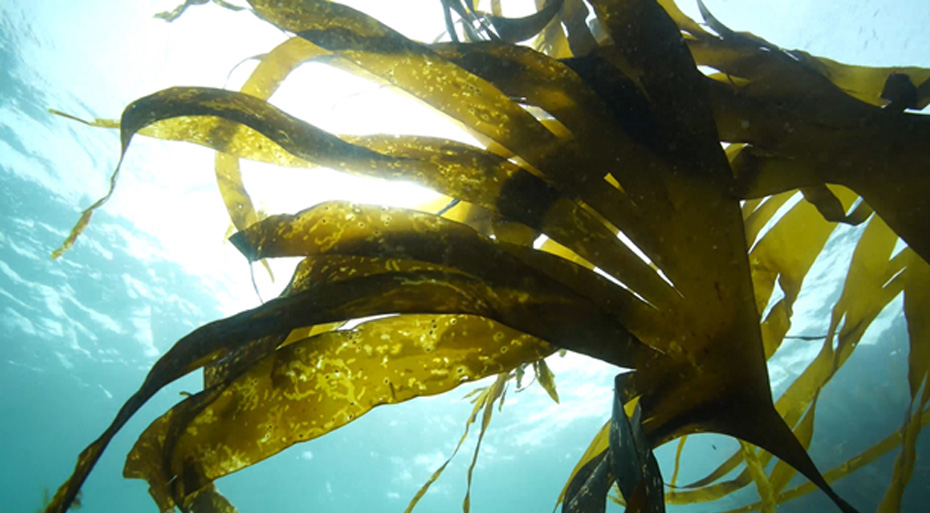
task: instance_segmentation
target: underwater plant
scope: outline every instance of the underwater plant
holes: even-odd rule
[[[237,232],[229,239],[250,262],[283,257],[303,258],[281,297],[191,331],[162,356],[101,436],[82,452],[71,478],[60,488],[45,511],[64,513],[112,437],[151,396],[179,377],[202,368],[205,388],[178,403],[144,431],[127,458],[124,475],[147,480],[157,507],[202,513],[236,511],[214,486],[215,480],[347,424],[372,408],[449,391],[464,382],[497,376],[476,398],[469,425],[482,413],[482,435],[507,386],[531,365],[540,383],[557,398],[545,357],[559,350],[575,351],[629,370],[616,376],[611,419],[593,439],[558,499],[564,512],[603,511],[614,485],[629,511],[664,512],[665,504],[709,501],[754,483],[764,512],[817,486],[844,512],[855,511],[828,484],[898,445],[902,446],[881,510],[896,512],[914,467],[917,437],[930,418],[930,322],[930,232],[925,199],[930,193],[930,119],[910,111],[930,104],[930,69],[855,67],[775,46],[751,34],[731,31],[701,5],[704,26],[685,16],[671,0],[545,0],[536,14],[520,19],[502,18],[500,2],[442,0],[450,42],[416,43],[352,7],[320,0],[251,0],[249,11],[294,36],[264,55],[241,91],[177,86],[136,100],[116,119],[85,122],[120,131],[122,158],[135,134],[199,144],[215,149],[217,183]],[[819,392],[851,354],[878,313],[902,292],[910,340],[908,381],[912,406],[901,430],[836,471],[822,474],[808,455]],[[397,88],[455,120],[484,146],[422,136],[330,134],[266,102],[293,69],[315,58]],[[416,210],[328,201],[294,214],[263,215],[254,208],[237,167],[242,158],[295,167],[323,166],[347,172],[417,182],[445,195],[444,206]],[[801,283],[838,223],[865,225],[819,355],[775,402],[765,364],[786,338]],[[652,450],[663,443],[705,431],[739,438],[742,447],[704,479],[666,490]],[[55,257],[70,248],[118,183],[118,164],[108,194],[85,211]],[[812,484],[786,489],[797,472]],[[160,16],[170,21],[199,0]],[[410,509],[442,471],[444,464],[413,500]],[[349,328],[346,321],[386,315]]]

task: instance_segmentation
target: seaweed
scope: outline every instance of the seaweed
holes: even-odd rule
[[[603,511],[608,496],[635,511],[664,512],[665,503],[708,502],[754,482],[765,510],[817,487],[843,511],[855,511],[828,484],[877,455],[903,445],[882,509],[895,512],[914,467],[916,439],[926,423],[930,289],[928,214],[923,205],[930,189],[927,116],[905,111],[930,104],[930,69],[853,67],[773,45],[754,35],[730,30],[700,4],[706,28],[685,16],[670,0],[548,0],[526,19],[503,19],[498,1],[486,13],[474,2],[442,1],[449,42],[426,44],[410,40],[377,20],[344,5],[317,0],[251,0],[252,13],[294,36],[265,54],[241,92],[188,86],[162,90],[127,105],[120,119],[85,122],[121,131],[121,162],[136,134],[203,145],[215,149],[217,182],[236,232],[230,240],[247,259],[302,257],[285,293],[256,308],[203,326],[181,339],[160,359],[105,432],[81,454],[74,472],[45,511],[65,512],[113,435],[158,389],[186,374],[203,368],[205,387],[166,412],[142,434],[126,461],[125,476],[146,479],[159,510],[236,511],[214,486],[214,480],[342,426],[375,407],[451,390],[463,382],[496,375],[496,382],[479,393],[463,434],[482,412],[481,437],[489,427],[495,402],[502,408],[508,384],[531,365],[540,385],[558,402],[554,378],[543,359],[558,350],[578,352],[630,370],[616,377],[611,419],[591,442],[558,499],[565,511]],[[853,352],[866,329],[886,305],[903,292],[911,348],[908,380],[913,404],[901,430],[836,472],[821,473],[807,454],[819,393]],[[460,123],[483,147],[423,136],[343,136],[326,132],[267,103],[274,90],[301,63],[319,59],[408,93]],[[237,169],[241,158],[309,169],[321,166],[352,173],[415,181],[444,194],[443,208],[430,211],[328,202],[297,213],[266,216],[255,211]],[[820,353],[776,402],[772,397],[765,363],[786,339],[802,282],[838,223],[865,224]],[[677,470],[687,434],[713,432],[738,437],[742,447],[702,480],[677,486]],[[680,438],[676,470],[666,491],[652,449]],[[117,185],[118,164],[107,195],[87,209],[54,258],[68,250]],[[409,512],[457,453],[461,443],[412,500]],[[798,471],[812,484],[784,491]],[[349,328],[345,320],[392,314]],[[168,22],[199,1],[162,15]],[[468,471],[469,485],[478,454],[477,447]],[[772,301],[776,283],[785,296]],[[899,236],[908,246],[895,254]]]

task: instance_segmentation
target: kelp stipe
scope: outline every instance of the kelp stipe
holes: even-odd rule
[[[253,13],[295,36],[266,54],[240,92],[198,87],[174,87],[132,102],[118,121],[96,120],[89,124],[121,130],[122,156],[135,134],[192,142],[217,149],[216,178],[237,233],[230,239],[249,261],[290,256],[303,257],[285,293],[259,307],[203,326],[180,340],[157,363],[105,433],[82,453],[74,473],[54,497],[46,512],[65,512],[112,436],[160,388],[193,370],[204,369],[205,389],[176,405],[144,431],[127,459],[124,475],[146,479],[160,510],[235,511],[212,482],[291,446],[339,428],[376,406],[449,391],[462,382],[497,375],[495,383],[480,393],[466,427],[482,412],[481,435],[488,429],[495,401],[502,406],[508,384],[532,364],[539,381],[556,400],[554,381],[542,359],[558,349],[575,351],[633,370],[616,378],[611,420],[590,444],[558,499],[565,511],[602,511],[614,482],[630,510],[660,512],[668,504],[710,501],[755,482],[766,510],[813,487],[784,490],[797,471],[826,493],[842,511],[854,511],[827,483],[849,471],[820,473],[807,455],[819,392],[848,358],[879,311],[903,291],[911,346],[909,384],[914,408],[899,435],[877,444],[852,465],[903,444],[882,508],[894,512],[912,472],[917,436],[927,421],[930,285],[928,215],[920,206],[930,189],[927,117],[903,111],[930,103],[930,69],[853,67],[779,47],[724,26],[700,5],[708,30],[685,16],[671,0],[547,0],[532,17],[503,19],[496,1],[486,13],[474,2],[442,1],[451,43],[417,43],[349,6],[316,0],[252,0]],[[265,102],[297,65],[326,56],[328,64],[365,73],[424,102],[460,123],[486,147],[421,136],[339,136],[286,113]],[[347,172],[415,181],[446,195],[436,213],[329,201],[292,215],[258,215],[237,171],[240,158],[298,167],[326,166]],[[819,355],[776,402],[772,397],[765,363],[785,340],[802,281],[838,223],[866,223]],[[652,448],[698,431],[722,433],[742,439],[742,448],[702,480],[665,490]],[[397,314],[344,330],[343,321],[379,314]],[[86,214],[58,253],[67,249],[90,218]],[[449,462],[445,462],[413,499],[409,511]],[[798,190],[803,200],[774,217]],[[776,283],[785,295],[767,309]],[[899,235],[910,247],[893,254]],[[540,234],[549,238],[538,250],[533,246]],[[737,478],[721,480],[745,462]],[[189,2],[163,18],[179,17]],[[718,70],[707,77],[697,66]]]

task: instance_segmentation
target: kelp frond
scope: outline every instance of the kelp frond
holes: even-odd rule
[[[898,444],[903,446],[882,508],[893,512],[913,471],[917,436],[926,423],[930,295],[930,211],[921,207],[930,190],[927,116],[905,112],[930,103],[930,69],[850,66],[777,46],[724,26],[701,4],[704,26],[685,16],[671,0],[546,0],[535,14],[519,19],[502,18],[500,2],[442,1],[450,43],[420,44],[350,7],[320,0],[251,0],[253,14],[294,36],[265,54],[241,91],[178,86],[138,99],[126,108],[119,121],[95,120],[90,125],[120,129],[122,158],[136,134],[199,144],[217,150],[216,178],[236,232],[230,240],[249,261],[283,257],[303,258],[283,295],[258,307],[199,328],[177,342],[158,362],[103,435],[82,453],[74,473],[58,492],[46,512],[65,512],[114,433],[160,388],[191,371],[204,369],[205,389],[178,403],[144,432],[128,457],[124,475],[146,479],[158,508],[202,512],[235,511],[212,484],[216,479],[343,426],[376,406],[449,391],[463,382],[498,375],[477,398],[465,431],[483,413],[479,444],[511,378],[520,381],[527,364],[555,402],[559,399],[544,357],[562,348],[630,369],[616,378],[611,417],[579,461],[558,499],[564,512],[602,511],[613,485],[633,511],[663,512],[665,504],[710,501],[754,483],[765,510],[817,487],[843,511],[855,511],[828,484]],[[911,346],[908,381],[913,405],[901,431],[842,468],[822,475],[808,456],[819,393],[853,353],[869,324],[902,292]],[[296,66],[323,57],[334,65],[403,91],[461,124],[483,147],[424,136],[344,136],[327,132],[266,102]],[[294,167],[327,167],[350,173],[418,182],[444,195],[441,209],[417,210],[327,202],[294,214],[259,215],[245,189],[237,166],[241,158]],[[776,401],[772,396],[765,363],[786,340],[802,282],[839,223],[865,224],[817,356]],[[738,437],[742,448],[695,483],[665,487],[652,448],[698,431]],[[56,257],[71,246],[109,193],[85,211]],[[446,460],[412,500],[408,512],[448,465]],[[386,314],[392,315],[345,329],[344,321]],[[797,471],[812,483],[786,490]],[[895,254],[899,236],[908,247]]]

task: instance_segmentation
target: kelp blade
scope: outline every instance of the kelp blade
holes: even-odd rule
[[[316,438],[357,418],[378,405],[399,403],[414,397],[443,393],[464,382],[507,371],[519,364],[535,361],[553,351],[547,343],[484,318],[464,315],[405,315],[366,322],[351,330],[329,332],[287,345],[251,365],[249,369],[222,386],[222,391],[206,402],[194,397],[182,403],[150,426],[138,441],[127,461],[125,476],[148,479],[162,510],[173,504],[161,502],[172,496],[173,503],[184,504],[184,499],[216,479],[268,457],[296,443]],[[174,425],[181,418],[184,425]]]

